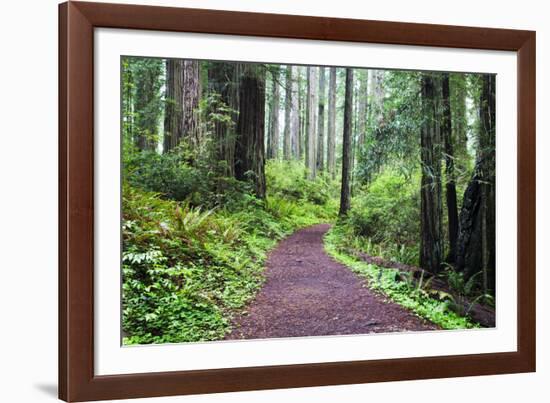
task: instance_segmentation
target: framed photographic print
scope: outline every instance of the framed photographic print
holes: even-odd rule
[[[535,32],[526,31],[80,2],[60,4],[59,136],[59,398],[78,401],[525,372],[535,371]]]

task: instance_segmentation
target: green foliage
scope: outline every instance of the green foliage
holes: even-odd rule
[[[352,208],[347,219],[340,223],[341,234],[350,247],[377,256],[399,261],[408,264],[418,264],[419,218],[419,186],[417,176],[407,178],[391,170],[385,170],[369,185],[358,191],[352,202]]]
[[[124,162],[124,178],[131,186],[158,193],[164,198],[181,201],[185,200],[196,206],[201,205],[209,208],[222,205],[226,206],[242,203],[247,194],[252,192],[250,184],[223,175],[221,162],[219,166],[207,163],[185,148],[185,143],[169,153],[159,154],[153,151],[130,152],[125,155]],[[192,166],[189,161],[195,161]]]
[[[411,275],[397,276],[398,270],[385,268],[363,262],[347,254],[346,249],[338,232],[333,229],[325,236],[325,248],[332,257],[349,267],[353,271],[366,279],[370,288],[376,290],[385,295],[394,302],[408,309],[438,325],[444,329],[465,329],[479,327],[466,317],[455,312],[452,308],[452,300],[443,296],[439,298],[432,298],[428,282],[421,280],[415,281]]]
[[[327,203],[331,197],[335,197],[338,189],[335,182],[325,175],[318,175],[314,181],[306,179],[306,171],[302,161],[287,161],[281,162],[270,160],[266,166],[266,179],[269,184],[268,193],[289,200],[310,202],[317,205],[323,205]]]
[[[230,329],[230,318],[253,297],[263,281],[263,265],[267,252],[280,239],[300,227],[326,221],[335,217],[336,207],[333,202],[321,205],[301,200],[287,200],[276,194],[270,195],[265,204],[246,192],[227,206],[217,203],[211,208],[194,206],[193,196],[181,202],[167,199],[154,192],[143,190],[134,184],[125,183],[123,193],[123,329],[125,333],[124,344],[133,344],[201,341],[221,339]],[[200,196],[206,200],[215,200],[206,177]],[[184,165],[172,170],[184,169],[188,176],[198,175],[197,169]],[[277,182],[278,175],[270,175],[272,188],[281,187]],[[267,171],[281,169],[271,164]]]
[[[123,57],[122,62],[122,90],[123,136],[129,143],[136,143],[139,138],[143,138],[152,145],[148,148],[154,149],[160,138],[160,121],[164,103],[161,89],[164,83],[164,64],[163,59],[136,57]]]

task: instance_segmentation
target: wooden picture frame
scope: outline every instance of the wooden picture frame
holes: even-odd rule
[[[535,59],[535,32],[510,30],[268,14],[79,2],[69,2],[59,5],[59,398],[68,401],[98,400],[299,387],[527,372],[535,371]],[[518,347],[517,352],[326,363],[102,376],[94,376],[94,144],[93,137],[94,107],[94,29],[99,27],[305,39],[511,51],[517,52],[518,66],[517,188],[518,290],[517,333]]]

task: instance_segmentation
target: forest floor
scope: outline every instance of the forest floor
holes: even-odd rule
[[[320,224],[300,230],[283,240],[279,244],[270,254],[266,263],[266,282],[245,312],[234,319],[232,332],[225,339],[242,339],[354,334],[427,330],[440,329],[436,325],[427,321],[369,289],[364,281],[345,266],[337,262],[327,255],[324,249],[323,236],[330,228],[330,224]]]

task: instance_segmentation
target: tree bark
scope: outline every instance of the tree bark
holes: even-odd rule
[[[423,119],[421,131],[421,155],[422,167],[421,190],[421,239],[420,262],[421,267],[432,273],[440,272],[443,252],[441,186],[441,145],[439,128],[437,122],[437,109],[435,83],[435,76],[431,73],[422,74],[421,84],[422,115]]]
[[[293,96],[293,81],[292,66],[288,65],[285,70],[286,74],[285,79],[285,119],[283,137],[283,160],[290,160],[291,156],[291,131],[292,133],[291,125],[291,121]]]
[[[255,193],[258,198],[265,199],[266,186],[265,175],[264,135],[265,127],[265,73],[261,66],[249,65],[244,67],[244,69],[240,84],[239,98],[240,102],[235,155],[235,175],[238,180],[246,181],[251,180],[254,184]]]
[[[336,114],[336,68],[331,66],[330,71],[329,85],[328,116],[327,141],[327,166],[332,178],[334,179],[336,171],[335,160],[335,154]]]
[[[458,217],[457,202],[454,167],[454,159],[452,135],[452,120],[450,100],[450,89],[449,74],[445,72],[442,76],[442,136],[445,150],[445,154],[444,158],[445,162],[446,186],[446,195],[448,222],[448,228],[449,250],[447,258],[447,262],[454,262],[456,253],[456,245],[458,238]]]
[[[278,68],[272,72],[272,102],[271,107],[270,130],[270,140],[268,150],[268,159],[278,159],[279,141],[279,119],[280,97],[280,72]]]
[[[184,97],[183,120],[183,135],[188,137],[191,145],[198,146],[200,142],[199,116],[198,111],[201,90],[200,85],[200,75],[199,62],[192,60],[184,60],[184,81],[183,85]]]
[[[166,59],[166,84],[164,128],[163,149],[164,153],[168,152],[176,147],[183,136],[183,108],[184,102],[183,91],[184,71],[183,60],[175,59]]]
[[[302,67],[297,67],[298,77],[298,91],[299,105],[298,109],[299,113],[299,127],[296,150],[297,150],[296,158],[300,160],[304,156],[305,150],[306,129],[307,113],[307,104],[306,100],[307,94],[304,94],[303,86]],[[307,76],[306,79],[307,82]]]
[[[452,137],[454,155],[458,157],[456,162],[463,160],[468,160],[467,140],[467,129],[468,123],[466,114],[467,112],[467,105],[466,101],[467,95],[467,88],[465,74],[450,73],[450,89],[451,107],[453,139]],[[466,166],[457,166],[455,163],[455,167],[463,170],[467,168]]]
[[[318,100],[319,98],[318,107],[318,133],[317,148],[316,167],[319,172],[322,172],[324,169],[324,156],[325,148],[324,146],[325,138],[324,134],[325,130],[325,96],[326,92],[325,75],[325,67],[319,67],[319,89]]]
[[[370,76],[370,90],[371,106],[369,110],[371,119],[373,119],[375,127],[379,128],[382,124],[383,118],[383,112],[384,90],[383,84],[384,78],[384,71],[380,70],[369,70]]]
[[[464,195],[464,200],[459,219],[459,235],[457,243],[457,250],[456,269],[464,272],[465,278],[469,278],[478,272],[482,272],[482,284],[484,292],[494,295],[495,285],[495,75],[483,75],[479,103],[479,120],[480,118],[478,145],[475,170]]]
[[[307,161],[308,177],[310,180],[314,180],[316,176],[316,157],[317,129],[316,125],[317,123],[318,93],[318,67],[308,67],[308,113],[307,136]]]
[[[342,164],[342,176],[340,202],[339,216],[343,217],[347,215],[350,208],[351,200],[350,178],[351,158],[351,137],[352,127],[353,105],[353,69],[347,67],[346,71],[345,92],[344,114],[343,135]]]
[[[368,87],[368,79],[367,70],[362,69],[358,71],[359,90],[358,105],[358,115],[357,140],[358,150],[360,153],[366,141],[367,119],[367,109]]]
[[[495,286],[495,134],[496,130],[495,125],[495,111],[496,107],[495,92],[495,75],[484,75],[482,80],[481,107],[481,124],[482,122],[480,143],[481,149],[482,182],[481,186],[482,194],[482,258],[483,284],[484,292],[494,294]]]

